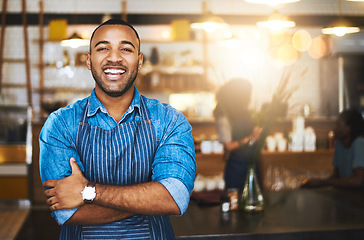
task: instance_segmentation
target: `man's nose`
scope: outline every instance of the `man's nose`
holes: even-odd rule
[[[108,55],[108,60],[112,62],[118,62],[123,60],[123,57],[120,51],[116,50],[111,50]]]

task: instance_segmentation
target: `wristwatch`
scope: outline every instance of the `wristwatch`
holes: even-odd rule
[[[96,196],[95,182],[89,181],[87,185],[85,187],[81,193],[82,195],[83,201],[86,203],[92,203]]]

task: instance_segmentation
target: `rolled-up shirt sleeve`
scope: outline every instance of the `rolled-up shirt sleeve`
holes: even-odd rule
[[[179,208],[180,210],[180,215],[184,215],[182,214],[187,210],[190,197],[190,193],[185,185],[180,181],[174,178],[166,178],[161,180],[160,179],[160,183],[167,189]]]
[[[75,150],[75,146],[72,140],[72,138],[66,130],[65,123],[62,118],[53,113],[49,117],[45,123],[40,134],[39,140],[40,150],[39,164],[40,168],[40,174],[42,182],[52,179],[62,179],[72,174],[72,171],[69,162],[70,158],[74,157],[79,165],[82,172],[84,171],[82,164],[80,162],[78,153]],[[52,215],[59,224],[62,225],[76,212],[77,208],[71,209],[60,210],[52,212]]]
[[[182,215],[187,209],[190,198],[190,194],[194,186],[196,168],[194,144],[192,134],[192,128],[185,117],[180,113],[174,110],[171,110],[165,114],[166,119],[170,119],[165,126],[159,126],[162,130],[160,136],[160,142],[156,152],[152,167],[152,180],[162,183],[167,189],[178,206]]]

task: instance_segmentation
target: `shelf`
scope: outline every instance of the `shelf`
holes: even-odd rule
[[[42,89],[42,90],[38,88],[33,88],[32,90],[35,92],[40,92],[47,93],[64,92],[81,93],[89,93],[93,90],[93,86],[92,88],[82,88],[64,87],[58,87],[50,88],[49,87]]]
[[[39,39],[33,39],[33,43],[39,43],[37,44],[44,43],[48,43],[46,42],[55,43],[59,43],[63,40],[55,40],[45,39],[42,41]]]
[[[213,118],[188,118],[189,123],[192,124],[211,124],[215,125],[215,119]]]
[[[14,83],[3,83],[2,86],[4,88],[27,88],[27,85],[26,84],[22,84],[18,83],[20,84]]]
[[[181,74],[185,75],[194,74],[198,74],[203,75],[204,73],[204,71],[203,66],[196,65],[194,66],[154,66],[144,65],[143,68],[144,68],[140,73],[144,75],[150,73],[172,74]]]
[[[52,64],[41,64],[43,65],[37,64],[33,64],[33,67],[36,68],[42,67],[43,68],[52,68],[61,69],[68,66],[74,68],[87,68],[86,62],[85,64],[75,64],[74,66],[68,65],[63,66],[61,67],[57,67],[54,63]]]
[[[165,44],[165,43],[169,44],[184,43],[196,43],[201,44],[204,42],[200,40],[171,40],[167,39],[166,41],[166,39],[154,40],[150,40],[146,39],[148,40],[143,40],[142,39],[141,44],[146,43]]]
[[[181,73],[170,73],[153,71],[146,74],[140,76],[136,82],[136,86],[141,90],[155,92],[159,91],[182,92],[187,92],[208,91],[212,91],[214,88],[213,84],[209,82],[204,78],[204,74],[198,73],[187,73],[189,74]]]
[[[148,44],[152,43],[153,44],[177,44],[181,43],[200,44],[212,44],[226,41],[226,39],[207,39],[205,42],[203,39],[193,40],[173,40],[165,39],[155,40],[149,39],[151,40],[146,39],[148,40],[141,40],[141,44],[145,43]]]
[[[25,63],[25,59],[3,59],[3,62],[6,63]]]

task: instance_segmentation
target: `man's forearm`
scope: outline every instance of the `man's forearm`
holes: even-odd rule
[[[180,214],[179,208],[163,185],[157,182],[151,182],[129,186],[114,186],[97,184],[96,187],[97,194],[93,204],[85,204],[81,206],[69,220],[67,220],[65,224],[76,225],[91,225],[108,223],[128,218],[136,214],[157,215],[168,215],[172,214],[176,215]]]
[[[128,218],[135,214],[115,209],[104,207],[94,204],[88,204],[80,207],[78,209],[71,218],[66,221],[65,224],[76,225],[88,225],[103,224],[112,222]]]
[[[166,188],[160,182],[149,182],[126,186],[119,186],[96,184],[96,196],[92,204],[112,209],[121,210],[121,217],[115,212],[112,218],[125,217],[124,213],[142,214],[149,215],[176,215],[180,214],[180,209]],[[71,157],[70,162],[72,170],[72,174],[64,179],[53,179],[43,182],[43,186],[49,189],[45,190],[45,195],[49,197],[47,201],[52,211],[63,209],[72,209],[77,207],[81,207],[86,205],[83,201],[81,193],[88,181],[83,175],[75,161]],[[75,215],[73,219],[69,219],[71,224],[75,224],[84,221],[86,213],[82,212],[89,208],[82,209]],[[111,213],[100,212],[102,218]]]
[[[96,184],[96,197],[93,204],[128,212],[132,212],[136,214],[155,215],[176,215],[180,214],[180,210],[172,197],[164,186],[158,182],[149,182],[127,186],[115,186]]]

